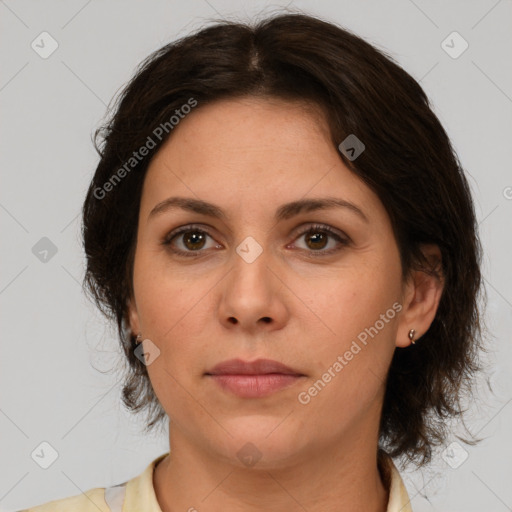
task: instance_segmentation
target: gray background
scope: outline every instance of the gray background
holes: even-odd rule
[[[415,511],[512,511],[512,403],[512,356],[510,338],[512,322],[512,275],[510,271],[512,195],[511,150],[512,75],[510,59],[512,45],[511,0],[450,1],[396,0],[391,1],[257,2],[225,0],[155,1],[26,1],[0,0],[1,67],[0,84],[1,173],[0,216],[2,235],[0,290],[1,323],[0,510],[9,511],[76,494],[91,488],[119,483],[139,474],[152,459],[167,450],[167,435],[142,436],[139,421],[120,406],[120,355],[114,331],[82,294],[80,285],[84,268],[80,237],[80,208],[97,160],[90,137],[103,118],[111,98],[132,75],[136,65],[152,51],[218,17],[242,20],[276,11],[279,6],[314,13],[348,28],[389,53],[424,87],[467,172],[474,195],[485,253],[484,271],[488,302],[487,316],[490,378],[495,394],[481,386],[480,400],[469,405],[468,427],[485,440],[473,448],[460,443],[437,457],[428,469],[402,472]],[[30,455],[45,440],[59,455],[49,469],[42,469]],[[45,30],[59,43],[56,51],[44,60],[30,45]],[[470,44],[467,50],[455,59],[443,49],[442,42],[455,30]],[[58,250],[54,255],[40,252],[48,243],[46,236]],[[462,40],[447,39],[454,52],[461,49]],[[456,441],[456,426],[447,444]]]

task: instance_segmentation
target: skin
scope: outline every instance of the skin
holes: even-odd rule
[[[142,193],[133,278],[134,296],[128,310],[132,331],[143,335],[145,348],[156,345],[161,352],[147,368],[155,393],[169,417],[171,454],[156,467],[153,478],[156,495],[163,512],[183,510],[229,511],[386,511],[389,494],[381,480],[377,464],[378,429],[385,387],[385,379],[395,348],[409,346],[408,330],[415,328],[417,340],[433,322],[443,284],[419,271],[402,281],[399,254],[387,212],[377,196],[345,166],[330,139],[327,125],[318,109],[276,99],[247,97],[219,101],[193,110],[178,126],[150,163]],[[231,358],[276,360],[306,375],[293,385],[264,398],[240,398],[221,389],[203,374],[216,364]],[[374,325],[397,301],[402,307],[329,383],[305,405],[299,402],[298,394],[309,389],[366,328]],[[361,208],[368,222],[348,208],[334,208],[300,213],[288,219],[275,221],[274,212],[284,203],[327,196],[345,199]],[[202,199],[225,210],[225,220],[176,208],[149,217],[152,208],[171,196]],[[203,242],[179,234],[169,246],[161,243],[174,229],[191,224],[208,232]],[[247,236],[252,236],[264,251],[249,264],[235,250]],[[315,223],[329,226],[350,243],[341,245],[333,236],[322,239],[300,234]],[[250,441],[262,457],[250,468],[240,460],[236,453]],[[441,258],[437,246],[424,246],[424,252],[433,262]],[[179,256],[170,247],[194,253],[193,257]]]

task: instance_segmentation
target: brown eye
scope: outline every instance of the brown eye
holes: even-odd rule
[[[170,233],[161,241],[162,245],[167,246],[174,253],[180,256],[199,256],[206,252],[207,249],[212,248],[222,248],[221,244],[217,244],[211,235],[203,229],[194,227],[192,224],[178,229]]]
[[[337,251],[343,247],[349,245],[350,241],[349,237],[343,236],[326,225],[316,225],[310,227],[298,235],[297,240],[304,239],[303,247],[298,246],[299,248],[307,251],[312,255],[318,256],[330,254]]]
[[[191,250],[195,250],[202,249],[205,243],[206,238],[205,233],[197,231],[189,231],[182,234],[183,238],[182,239],[185,246],[186,247]]]
[[[328,236],[324,233],[317,232],[312,234],[307,234],[306,237],[307,243],[310,248],[316,250],[325,248],[328,242]]]

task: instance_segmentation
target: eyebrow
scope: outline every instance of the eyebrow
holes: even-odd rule
[[[341,198],[329,197],[322,198],[303,199],[284,204],[277,209],[275,216],[276,221],[286,220],[301,213],[334,208],[344,208],[349,210],[359,216],[364,222],[369,223],[368,218],[362,210],[354,204]],[[212,217],[222,220],[227,220],[227,215],[221,208],[213,204],[199,199],[182,197],[170,197],[157,204],[151,211],[148,217],[148,221],[154,217],[174,209],[180,209]]]

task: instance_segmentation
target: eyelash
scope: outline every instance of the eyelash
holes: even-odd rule
[[[326,233],[331,237],[337,240],[340,246],[326,251],[321,249],[317,250],[309,250],[310,255],[314,257],[320,257],[333,254],[338,251],[343,247],[349,245],[350,241],[348,237],[344,238],[327,225],[315,224],[300,232],[295,238],[298,239],[304,235],[322,233]],[[172,241],[180,235],[184,233],[191,232],[205,234],[212,238],[214,238],[204,229],[191,224],[180,228],[166,235],[162,242],[162,245],[167,246],[176,254],[187,257],[201,257],[202,248],[196,251],[183,251],[172,246]]]

